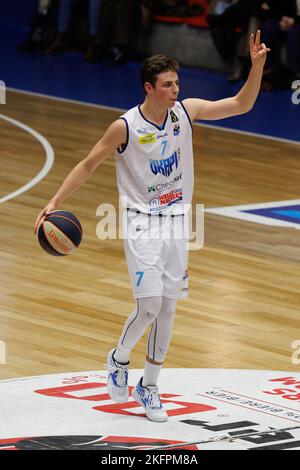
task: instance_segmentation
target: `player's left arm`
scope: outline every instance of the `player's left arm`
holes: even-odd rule
[[[204,99],[189,98],[182,101],[190,117],[191,121],[199,119],[210,120],[216,120],[246,113],[252,109],[259,93],[262,78],[263,70],[266,61],[267,53],[270,51],[264,43],[260,43],[261,32],[258,30],[255,37],[251,33],[250,40],[250,52],[252,63],[252,67],[247,80],[243,87],[236,96],[215,101],[203,100]]]

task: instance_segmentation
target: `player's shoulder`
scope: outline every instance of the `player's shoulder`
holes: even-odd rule
[[[137,106],[134,107],[128,110],[120,116],[120,120],[121,119],[129,120],[133,118],[137,115],[139,115],[139,107]]]
[[[117,141],[121,144],[118,150],[119,153],[124,153],[124,152],[128,145],[129,139],[130,130],[136,121],[136,115],[138,112],[138,106],[130,109],[124,113],[117,119],[113,122],[111,126],[113,130],[114,135],[118,137]]]
[[[119,118],[112,122],[108,128],[103,138],[105,141],[110,142],[117,143],[118,145],[126,142],[127,138],[127,125],[125,121],[124,120]]]
[[[126,131],[126,123],[124,119],[120,118],[119,118],[112,122],[108,128],[108,132],[111,134],[116,134],[124,132],[125,129]]]
[[[192,124],[189,111],[187,106],[186,105],[186,100],[182,100],[184,101],[176,101],[175,105],[174,106],[170,111],[172,122],[176,119],[177,115],[184,120],[191,126],[192,126]]]
[[[186,109],[184,105],[184,101],[176,101],[174,105],[170,110],[171,116],[174,113],[181,114],[185,115],[186,113]]]

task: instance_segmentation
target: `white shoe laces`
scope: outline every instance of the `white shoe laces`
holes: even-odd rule
[[[118,386],[122,387],[126,386],[126,379],[127,367],[124,368],[120,366],[118,368],[118,365],[113,360],[113,365],[109,365],[105,364],[104,366],[106,370],[107,369],[109,374],[114,374],[116,371],[117,375],[117,380],[116,378],[117,384]]]
[[[149,395],[148,400],[149,406],[152,408],[161,408],[162,405],[161,404],[160,398],[158,393],[157,390],[152,390]]]
[[[117,371],[117,382],[118,386],[123,387],[126,385],[126,372],[128,372],[124,369],[118,368]]]

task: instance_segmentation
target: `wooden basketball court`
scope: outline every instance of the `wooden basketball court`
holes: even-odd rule
[[[35,217],[55,192],[66,175],[89,151],[112,121],[119,116],[118,112],[10,91],[2,113],[40,132],[55,149],[55,162],[51,171],[40,183],[21,195],[0,205],[0,264],[1,268],[0,297],[0,339],[6,343],[6,364],[0,366],[0,379],[64,372],[102,369],[108,352],[116,343],[126,318],[135,306],[131,291],[121,240],[98,240],[96,233],[98,205],[104,202],[119,206],[113,157],[109,158],[96,171],[88,182],[64,203],[62,208],[73,212],[82,223],[84,235],[80,248],[69,257],[55,258],[43,253],[33,233]],[[165,366],[169,368],[218,368],[280,370],[300,370],[291,361],[292,343],[300,338],[299,326],[300,246],[299,233],[296,229],[267,226],[209,214],[205,215],[205,245],[203,250],[190,252],[189,273],[189,299],[178,303],[173,338]],[[206,208],[295,199],[299,196],[300,163],[298,146],[224,131],[194,126],[195,183],[194,203],[204,203]],[[0,119],[1,197],[11,193],[33,179],[44,165],[45,153],[40,143],[24,130]],[[146,345],[146,335],[132,353],[132,367],[143,368]]]

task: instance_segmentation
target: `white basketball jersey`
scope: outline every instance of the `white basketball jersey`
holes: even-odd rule
[[[168,110],[163,126],[159,127],[146,119],[143,115],[139,106],[131,109],[122,116],[127,126],[127,140],[126,145],[115,153],[118,190],[123,202],[123,206],[135,209],[150,214],[186,213],[188,209],[186,205],[191,204],[194,181],[193,151],[192,144],[192,129],[190,120],[184,107],[179,101],[174,106]]]

